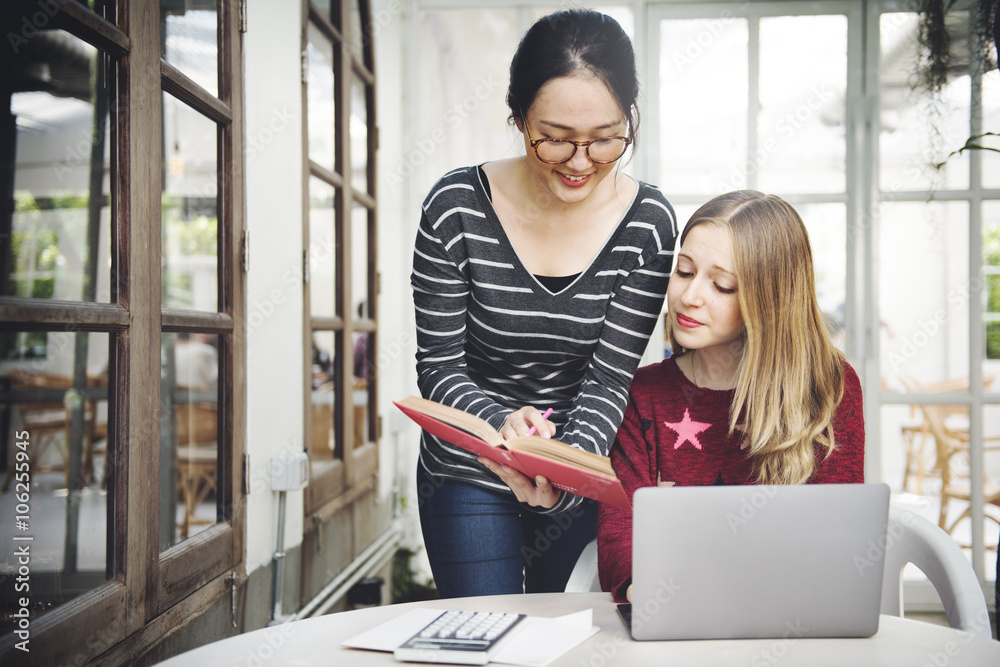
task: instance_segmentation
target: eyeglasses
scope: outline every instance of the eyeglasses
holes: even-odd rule
[[[540,161],[549,164],[562,164],[572,159],[579,147],[584,147],[589,160],[596,164],[607,164],[615,162],[623,156],[627,148],[633,142],[632,138],[620,136],[602,138],[588,141],[575,141],[559,139],[532,139],[525,118],[524,125],[530,143]]]

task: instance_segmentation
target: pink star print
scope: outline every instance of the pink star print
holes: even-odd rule
[[[702,446],[697,437],[698,434],[708,429],[711,425],[710,423],[697,422],[690,419],[689,410],[685,409],[685,413],[682,421],[674,423],[664,422],[665,426],[675,431],[678,435],[677,441],[675,442],[674,449],[678,449],[684,442],[691,442],[693,446],[699,450],[702,450]]]

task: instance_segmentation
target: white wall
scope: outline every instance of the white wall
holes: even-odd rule
[[[413,115],[418,103],[407,81],[413,73],[408,64],[411,47],[408,26],[412,18],[404,0],[374,0],[372,12],[373,33],[375,42],[376,102],[380,142],[377,158],[377,193],[379,210],[379,271],[381,275],[381,291],[379,297],[379,343],[376,358],[379,387],[379,406],[383,427],[380,448],[380,495],[404,497],[400,510],[404,528],[404,545],[412,548],[421,542],[414,489],[416,464],[419,447],[419,430],[393,406],[392,401],[417,393],[415,370],[415,328],[410,285],[413,243],[419,219],[419,207],[423,194],[417,192],[409,177],[400,182],[403,148],[412,132]]]
[[[260,0],[251,5],[245,42],[245,61],[247,222],[250,233],[250,269],[248,277],[248,387],[247,447],[251,463],[251,491],[247,508],[247,572],[268,564],[276,547],[277,494],[269,486],[270,457],[282,451],[299,451],[303,448],[302,289],[300,278],[302,231],[302,156],[301,62],[299,52],[301,24],[300,3]],[[414,369],[415,341],[409,282],[412,246],[420,203],[385,186],[385,172],[398,162],[405,122],[403,29],[405,4],[400,0],[375,0],[373,8],[379,137],[378,239],[381,286],[379,315],[379,345],[375,356],[379,381],[379,408],[383,423],[379,466],[379,502],[393,502],[396,493],[412,494],[419,433],[392,405],[392,401],[416,392]],[[289,548],[301,543],[303,527],[302,492],[288,494],[284,547]],[[405,518],[411,547],[419,532],[414,503]]]
[[[244,37],[245,81],[246,204],[247,226],[250,233],[249,271],[247,282],[247,451],[250,456],[250,495],[247,501],[247,572],[269,564],[276,547],[278,494],[270,490],[270,457],[282,451],[303,450],[303,331],[301,267],[302,233],[302,123],[299,43],[301,30],[300,3],[275,0],[259,0],[249,5],[248,30]],[[286,502],[285,548],[302,542],[303,492],[289,492]]]

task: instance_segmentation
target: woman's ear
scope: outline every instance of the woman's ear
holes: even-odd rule
[[[519,106],[516,104],[514,95],[508,91],[506,98],[506,102],[508,106],[512,111],[511,118],[515,126],[519,132],[524,133],[524,120],[522,114],[524,110],[519,110]]]

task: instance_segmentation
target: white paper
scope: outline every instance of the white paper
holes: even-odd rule
[[[527,667],[543,667],[595,634],[600,630],[592,622],[593,610],[588,609],[556,618],[529,616],[522,620],[498,648],[491,662]],[[444,609],[419,608],[410,611],[343,642],[343,646],[359,649],[391,652],[438,616]]]
[[[521,626],[509,642],[503,644],[493,658],[493,662],[526,667],[542,667],[553,661],[598,632],[599,628],[593,625],[592,619],[593,613],[592,609],[589,609],[555,618],[535,617],[530,616],[521,621]]]
[[[410,611],[354,637],[342,642],[343,646],[360,649],[391,652],[431,622],[445,610],[441,609],[434,609],[419,608]]]

